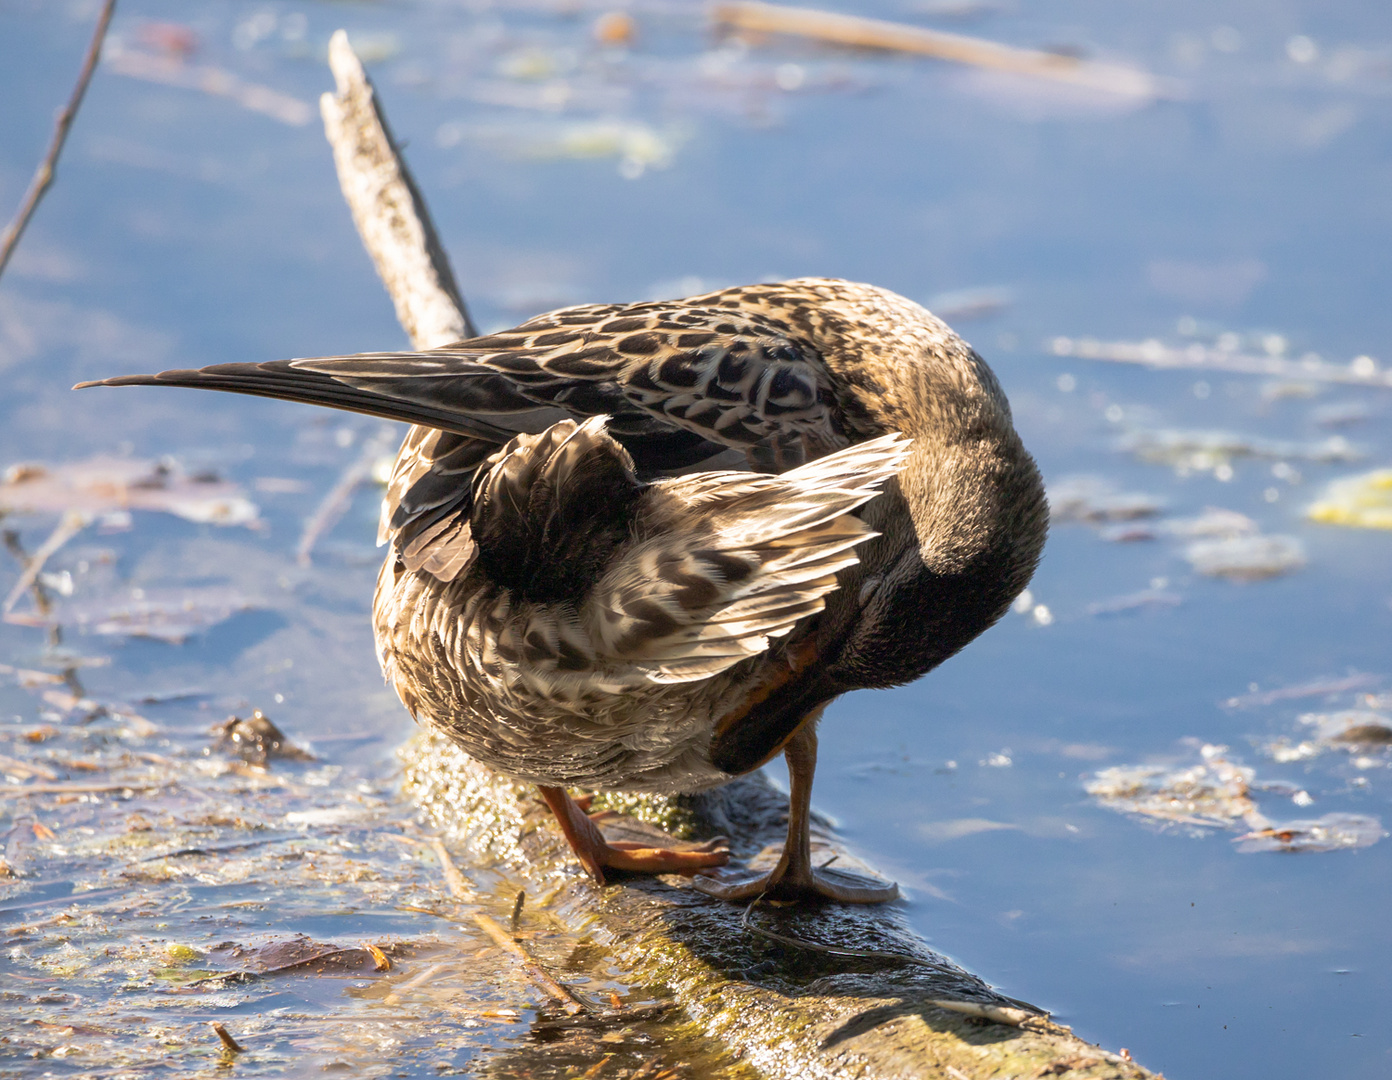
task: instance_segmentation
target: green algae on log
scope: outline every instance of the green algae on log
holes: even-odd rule
[[[583,877],[533,788],[500,778],[435,733],[421,733],[402,749],[407,793],[473,867],[501,863],[535,895],[547,895],[546,912],[560,927],[607,951],[623,982],[668,992],[695,1025],[769,1080],[817,1078],[916,1078],[1059,1077],[1136,1080],[1154,1076],[1125,1058],[1087,1043],[932,951],[911,931],[895,906],[826,906],[756,909],[746,924],[746,907],[710,899],[678,876],[631,880],[600,889]],[[728,833],[735,856],[760,861],[782,837],[787,799],[757,774],[703,795],[678,800],[624,797],[632,817],[613,814],[601,823],[612,840],[653,828],[637,820],[673,822],[682,834]],[[758,933],[761,927],[798,940],[882,955],[854,957],[783,945]],[[813,842],[835,851],[840,865],[854,862],[824,831]]]

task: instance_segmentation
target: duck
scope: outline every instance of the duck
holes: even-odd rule
[[[1035,573],[1048,531],[1048,511],[1039,470],[1018,436],[1001,384],[979,354],[926,308],[884,288],[836,279],[802,278],[728,288],[676,300],[569,306],[513,327],[428,350],[224,364],[83,382],[90,386],[179,386],[251,394],[353,411],[411,424],[388,478],[378,539],[387,549],[371,611],[381,671],[411,714],[499,773],[536,786],[581,866],[601,886],[618,874],[686,874],[701,891],[722,899],[878,903],[896,898],[897,886],[811,862],[810,805],[822,712],[850,690],[901,686],[938,667],[1002,617]],[[758,769],[781,752],[789,769],[788,838],[774,867],[762,872],[730,868],[728,840],[662,846],[607,840],[573,789],[678,794],[706,790]]]

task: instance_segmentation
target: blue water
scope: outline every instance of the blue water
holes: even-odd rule
[[[695,3],[634,4],[638,38],[626,55],[592,47],[588,29],[602,4],[127,2],[112,29],[127,48],[150,50],[149,21],[188,24],[202,43],[192,58],[312,105],[331,82],[321,56],[330,31],[344,24],[362,47],[479,324],[496,328],[560,303],[631,299],[762,278],[819,274],[871,281],[923,301],[953,289],[1009,290],[1003,311],[958,326],[1001,375],[1023,436],[1050,480],[1085,472],[1161,498],[1177,517],[1224,506],[1303,542],[1308,565],[1284,577],[1244,584],[1196,576],[1173,540],[1109,544],[1085,524],[1058,524],[1032,591],[1053,622],[1017,613],[918,685],[842,699],[826,715],[816,798],[871,860],[906,885],[912,922],[937,946],[1014,995],[1048,1007],[1083,1035],[1175,1077],[1379,1077],[1392,1071],[1386,902],[1392,844],[1318,855],[1238,854],[1228,834],[1157,829],[1095,805],[1081,785],[1097,768],[1152,760],[1197,761],[1191,737],[1309,791],[1308,810],[1263,795],[1262,810],[1284,820],[1344,810],[1392,818],[1385,757],[1359,769],[1342,751],[1287,766],[1263,758],[1261,743],[1302,733],[1298,715],[1354,704],[1354,692],[1227,710],[1228,697],[1354,673],[1392,674],[1392,535],[1308,524],[1301,513],[1329,478],[1389,462],[1392,393],[1348,386],[1283,397],[1258,377],[1154,371],[1051,355],[1052,336],[1179,341],[1185,315],[1206,333],[1283,334],[1291,355],[1391,358],[1392,25],[1376,3],[989,4],[956,21],[906,3],[846,4],[845,9],[1140,65],[1177,81],[1175,98],[1132,108],[916,59],[836,52],[778,40],[744,51],[719,44]],[[73,460],[101,450],[216,464],[231,478],[296,477],[308,493],[256,495],[270,528],[260,535],[155,518],[111,539],[120,574],[253,581],[259,567],[287,565],[308,508],[334,481],[372,425],[258,400],[169,392],[69,393],[75,380],[165,367],[400,347],[403,336],[351,226],[317,119],[289,125],[225,99],[100,70],[51,190],[0,289],[0,462]],[[295,585],[303,602],[238,616],[182,648],[134,641],[92,681],[112,694],[193,683],[258,702],[275,693],[287,729],[380,737],[325,746],[337,761],[380,769],[410,724],[379,683],[366,624],[376,495],[364,490],[327,541],[320,570]],[[0,208],[16,205],[80,59],[96,4],[12,0],[0,7]],[[1366,455],[1359,465],[1291,460],[1300,481],[1272,474],[1276,459],[1235,458],[1229,479],[1140,461],[1115,445],[1132,428],[1218,429],[1299,442],[1329,437],[1316,409],[1362,402],[1368,417],[1340,431]],[[1088,605],[1147,588],[1158,578],[1181,603],[1098,618]],[[572,104],[557,109],[499,105],[503,91],[519,101],[563,84]],[[39,649],[36,631],[2,626],[6,657]],[[577,133],[574,125],[609,118],[620,126]]]

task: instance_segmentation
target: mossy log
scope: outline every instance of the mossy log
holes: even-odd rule
[[[747,907],[710,899],[679,876],[625,880],[600,889],[587,881],[533,788],[507,781],[475,762],[439,735],[422,733],[402,750],[407,791],[432,824],[444,831],[466,867],[505,865],[533,896],[547,895],[546,912],[559,926],[608,951],[618,978],[634,985],[664,990],[697,1026],[760,1075],[771,1080],[818,1078],[925,1080],[1052,1077],[1142,1080],[1155,1075],[1121,1056],[1084,1042],[1036,1008],[996,993],[983,980],[934,953],[910,930],[897,906]],[[680,799],[597,796],[593,808],[616,807],[600,822],[609,839],[641,839],[658,831],[689,841],[720,833],[731,837],[733,855],[757,864],[773,856],[785,830],[786,797],[756,774],[706,794]],[[813,845],[850,869],[866,870],[822,828]]]

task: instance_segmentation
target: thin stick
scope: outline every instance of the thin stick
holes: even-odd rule
[[[73,794],[100,793],[125,790],[138,791],[154,790],[170,785],[170,781],[151,783],[108,783],[100,784],[78,783],[55,783],[32,785],[0,785],[0,795],[11,796],[26,796],[52,794]]]
[[[790,34],[853,47],[899,51],[1060,82],[1146,102],[1162,96],[1162,82],[1148,72],[1134,68],[1081,60],[1064,54],[1017,48],[988,40],[914,26],[837,13],[744,0],[718,4],[713,10],[714,21],[748,31]]]
[[[8,614],[25,591],[36,584],[39,576],[48,559],[90,523],[91,517],[80,511],[70,510],[65,512],[59,523],[36,551],[24,561],[24,569],[19,579],[0,607],[0,613]],[[36,591],[36,603],[41,615],[49,614],[49,599],[46,593],[42,594]],[[11,545],[12,553],[17,545]]]
[[[433,849],[440,861],[443,873],[452,896],[460,900],[474,900],[475,896],[467,881],[457,868],[443,842],[437,837],[431,837],[428,844]]]
[[[343,472],[333,488],[329,491],[306,523],[297,550],[297,562],[302,566],[310,566],[312,550],[319,539],[331,529],[348,509],[354,491],[362,484],[370,480],[374,464],[389,451],[391,429],[387,428],[372,436],[365,444],[360,454]]]
[[[105,0],[74,89],[67,104],[58,116],[53,137],[46,156],[38,167],[17,213],[0,237],[0,275],[4,272],[10,258],[39,203],[54,179],[58,159],[99,60],[102,46],[114,9],[116,0]]]
[[[473,914],[474,920],[497,945],[513,955],[520,962],[522,969],[529,979],[555,1001],[567,1013],[572,1015],[594,1011],[571,991],[543,970],[535,960],[520,943],[510,936],[503,926],[481,911]]]
[[[244,1049],[232,1036],[221,1022],[211,1020],[210,1025],[219,1038],[225,1048],[233,1054],[243,1053]]]

